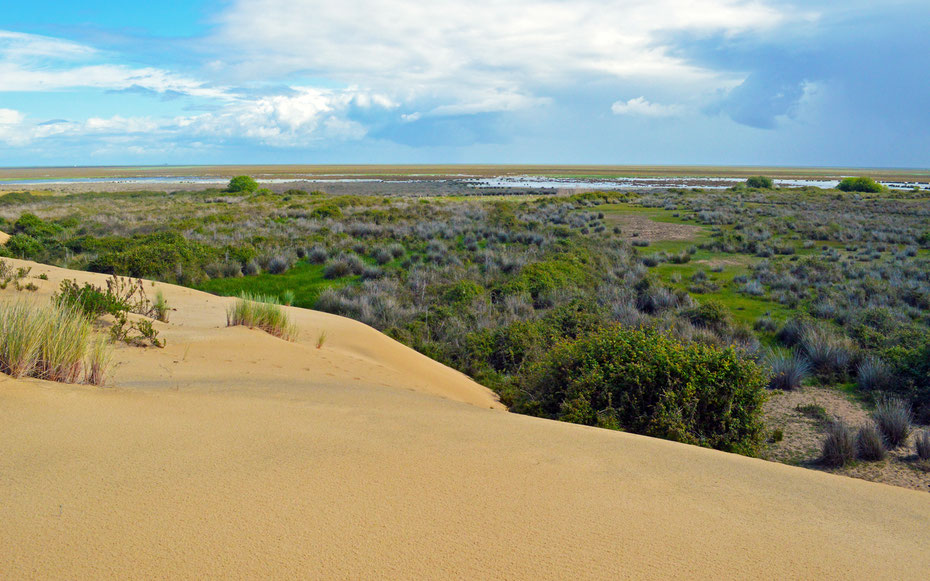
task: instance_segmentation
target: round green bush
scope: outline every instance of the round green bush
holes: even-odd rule
[[[250,193],[254,192],[258,189],[259,185],[256,180],[248,176],[243,175],[241,176],[237,176],[231,179],[226,190],[229,192],[236,193]]]
[[[746,186],[750,188],[765,189],[771,189],[774,187],[774,183],[772,179],[766,176],[750,176],[746,181]]]
[[[528,398],[519,406],[532,413],[571,422],[617,428],[645,435],[745,454],[756,454],[763,439],[762,408],[766,378],[761,367],[732,348],[722,349],[708,345],[680,342],[665,334],[647,330],[609,326],[571,342],[564,342],[552,349],[529,374],[522,387]]]
[[[883,190],[882,186],[870,177],[860,176],[862,177],[848,177],[841,180],[836,189],[846,192],[858,192],[877,193]]]

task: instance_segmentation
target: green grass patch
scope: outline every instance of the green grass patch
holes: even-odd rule
[[[354,276],[333,280],[326,279],[323,275],[324,265],[318,265],[301,262],[282,274],[262,274],[232,278],[219,278],[208,280],[194,288],[222,296],[240,296],[244,293],[276,297],[281,301],[289,290],[294,294],[293,305],[304,308],[312,308],[319,294],[328,287],[338,287],[357,281],[360,277]]]

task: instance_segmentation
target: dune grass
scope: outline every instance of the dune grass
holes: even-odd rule
[[[91,344],[92,333],[90,321],[75,307],[56,304],[37,305],[25,300],[0,302],[0,371],[14,377],[32,377],[66,383],[77,383],[83,378],[88,384],[103,385],[109,360],[109,347],[104,343]]]
[[[236,302],[227,309],[227,326],[242,325],[261,329],[270,334],[283,339],[291,341],[295,340],[298,334],[297,328],[282,307],[278,298],[274,296],[243,293]]]

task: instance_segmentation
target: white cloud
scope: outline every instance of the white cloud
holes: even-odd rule
[[[208,41],[224,53],[214,62],[215,69],[241,81],[270,74],[300,74],[317,75],[383,92],[402,102],[431,102],[436,115],[510,110],[540,104],[539,97],[548,88],[561,88],[590,79],[619,81],[656,79],[675,84],[709,84],[716,88],[740,81],[689,63],[660,44],[663,35],[678,32],[697,34],[728,34],[773,28],[785,20],[780,12],[760,1],[728,0],[492,0],[430,0],[342,0],[237,0],[217,20],[217,35]]]
[[[19,111],[5,108],[0,108],[0,143],[5,143],[11,145],[20,145],[29,141],[29,136],[24,134],[22,124],[25,119],[25,115]]]
[[[294,95],[265,97],[255,100],[241,100],[218,111],[192,117],[180,118],[175,121],[183,132],[196,136],[210,136],[228,139],[253,139],[269,145],[280,146],[305,146],[324,139],[342,140],[361,139],[367,132],[364,126],[348,118],[348,113],[352,107],[390,109],[394,107],[393,103],[384,96],[352,89],[339,91],[308,88],[300,88]]]
[[[612,112],[617,115],[628,115],[654,117],[667,117],[676,115],[681,112],[681,107],[676,105],[667,105],[652,103],[641,96],[627,101],[616,101],[611,108]]]
[[[0,92],[53,91],[77,88],[93,88],[113,90],[120,90],[138,87],[159,93],[172,92],[203,98],[228,99],[233,98],[226,89],[213,87],[201,81],[153,67],[135,67],[98,61],[104,58],[102,53],[95,48],[65,40],[36,35],[0,30]]]
[[[59,60],[87,58],[98,53],[96,49],[88,46],[57,38],[43,36],[4,30],[0,30],[0,58],[7,60],[20,60],[40,58],[52,58]]]

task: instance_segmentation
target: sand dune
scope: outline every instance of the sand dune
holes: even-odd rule
[[[302,334],[290,344],[255,330],[225,327],[225,299],[169,285],[160,285],[175,310],[169,324],[157,324],[169,344],[165,350],[119,347],[112,389],[0,378],[0,578],[500,578],[856,578],[923,579],[930,568],[930,495],[648,438],[507,414],[489,390],[354,321],[292,308]],[[105,277],[33,265],[33,274],[48,272],[37,298],[50,295],[63,277],[102,282]],[[315,346],[324,329],[327,337],[321,350]]]
[[[0,245],[5,244],[9,239],[10,237],[11,236],[2,231],[0,231]]]

